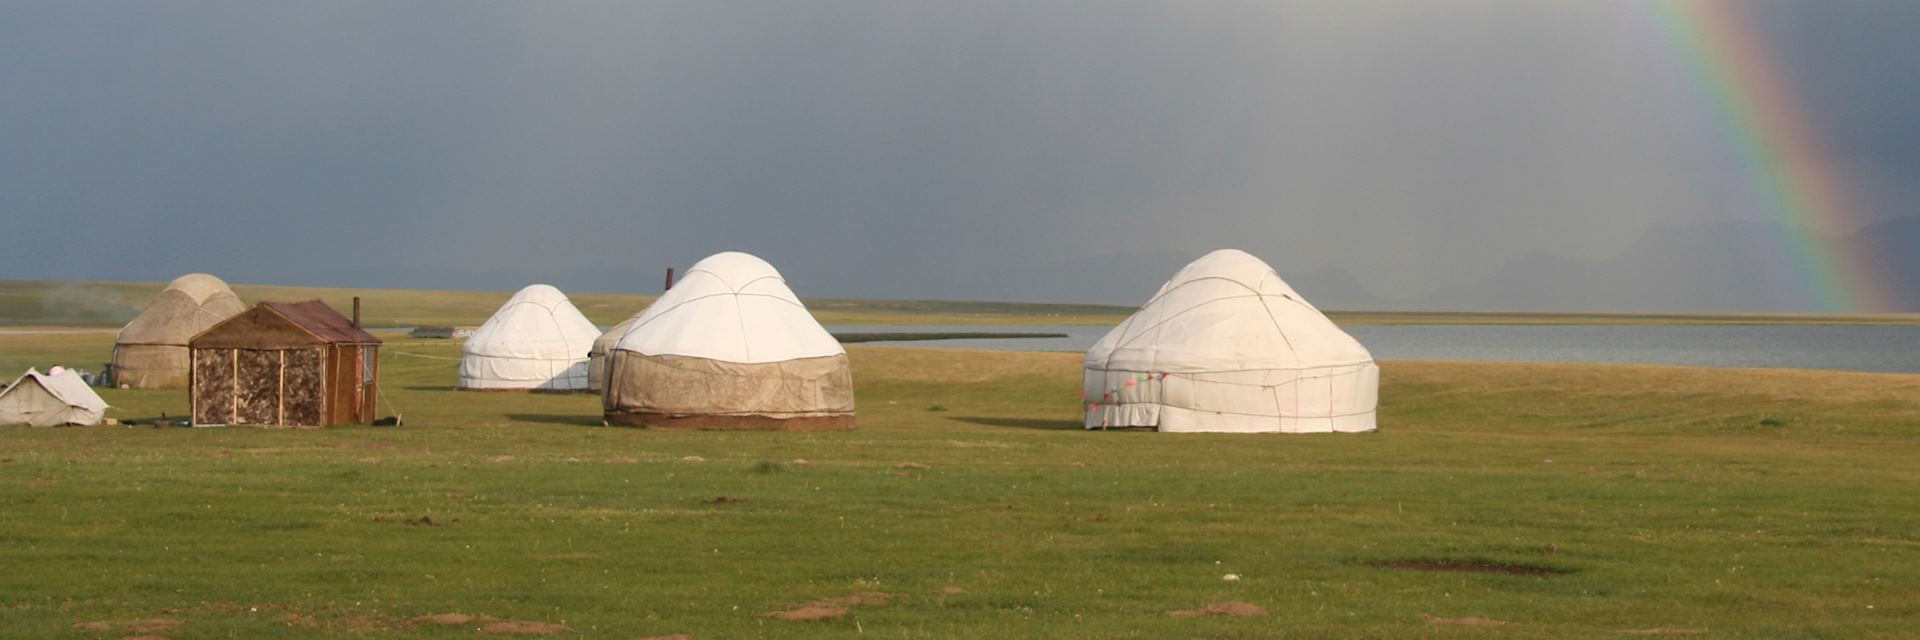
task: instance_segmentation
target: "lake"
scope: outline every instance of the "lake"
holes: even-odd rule
[[[1820,325],[1364,325],[1345,328],[1380,359],[1634,363],[1730,367],[1777,367],[1888,372],[1920,372],[1920,326]],[[1083,351],[1111,329],[1105,326],[1042,325],[834,325],[827,328],[835,333],[954,332],[1026,332],[1067,334],[1067,338],[981,339],[871,343],[877,346],[927,346],[1020,351]]]

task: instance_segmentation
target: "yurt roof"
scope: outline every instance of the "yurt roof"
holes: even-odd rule
[[[179,277],[170,282],[167,289],[179,291],[186,294],[197,303],[205,303],[210,297],[221,294],[234,295],[229,285],[221,279],[210,274],[202,273],[190,273]]]
[[[177,278],[120,331],[116,339],[116,344],[185,346],[192,337],[207,328],[244,310],[245,306],[220,278],[196,272]]]
[[[614,348],[649,355],[671,355],[752,364],[845,354],[844,349],[812,316],[773,266],[759,258],[742,252],[723,252],[708,257],[695,264],[618,339]]]
[[[1211,252],[1180,270],[1142,308],[1098,341],[1086,354],[1087,367],[1144,371],[1186,372],[1294,369],[1353,364],[1371,361],[1370,353],[1284,282],[1268,264],[1245,252],[1230,249]]]
[[[526,286],[515,294],[463,343],[463,354],[493,357],[541,359],[563,359],[584,358],[592,344],[602,332],[576,308],[559,289],[544,284]]]
[[[647,310],[642,310],[622,321],[603,333],[593,343],[589,351],[589,356],[602,356],[610,352],[625,333],[630,328],[642,318]]]

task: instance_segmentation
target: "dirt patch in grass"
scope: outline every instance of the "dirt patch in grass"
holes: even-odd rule
[[[636,638],[635,640],[698,640],[694,637],[686,634],[673,634],[671,635]]]
[[[1480,617],[1448,618],[1434,616],[1422,613],[1419,618],[1432,624],[1439,625],[1474,626],[1503,626],[1515,624],[1511,622]]]
[[[946,587],[939,591],[939,595],[958,595],[968,593],[965,589],[957,587]]]
[[[1623,634],[1645,636],[1687,636],[1704,634],[1705,630],[1698,629],[1672,628],[1658,627],[1660,628],[1654,628],[1631,630],[1623,630],[1619,632]]]
[[[837,618],[847,615],[849,606],[869,606],[876,607],[889,605],[900,594],[867,591],[853,593],[848,595],[814,600],[786,610],[762,613],[761,616],[788,621],[810,621]]]
[[[114,623],[106,621],[91,621],[77,623],[73,625],[73,629],[85,631],[110,631]]]
[[[1447,572],[1486,573],[1531,576],[1553,576],[1573,573],[1574,570],[1543,565],[1501,562],[1482,560],[1396,560],[1368,563],[1370,567],[1431,572]]]
[[[748,502],[747,499],[729,497],[727,496],[722,496],[709,500],[703,500],[701,504],[716,505],[736,504]]]
[[[137,634],[172,632],[185,624],[185,620],[174,618],[155,618],[127,622],[126,632]]]
[[[1236,600],[1210,604],[1202,608],[1170,611],[1169,616],[1182,618],[1221,615],[1225,616],[1248,617],[1265,616],[1268,612],[1263,608],[1247,602]]]
[[[562,624],[532,621],[502,621],[489,624],[478,629],[478,633],[493,635],[551,635],[576,632],[572,627]]]
[[[414,617],[406,620],[407,626],[416,626],[422,624],[432,624],[454,626],[498,621],[497,618],[486,616],[477,616],[460,613],[441,613]]]

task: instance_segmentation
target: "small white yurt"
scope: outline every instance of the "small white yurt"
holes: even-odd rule
[[[198,333],[243,311],[245,307],[225,282],[214,276],[203,273],[193,273],[177,277],[139,314],[121,329],[116,338],[110,368],[112,379],[117,384],[138,389],[183,388],[187,386],[189,371],[188,341]]]
[[[31,368],[0,393],[0,426],[26,426],[45,427],[69,425],[84,426],[98,424],[108,406],[77,372],[56,367],[45,375]]]
[[[644,314],[646,310],[642,310],[603,333],[593,343],[588,353],[589,363],[589,389],[596,391],[604,390],[609,361],[607,355],[618,341]]]
[[[557,288],[538,283],[520,290],[463,343],[459,387],[466,390],[586,391],[589,384],[587,362],[588,350],[601,333]]]
[[[1358,432],[1374,430],[1379,373],[1369,352],[1288,286],[1265,262],[1242,251],[1219,249],[1179,270],[1142,308],[1088,349],[1084,362],[1085,425],[1088,429],[1150,427],[1165,432],[1253,432],[1276,433]]]
[[[821,430],[852,428],[854,403],[850,363],[843,347],[817,322],[770,264],[750,254],[726,251],[701,260],[628,327],[610,349],[603,403],[607,422],[632,426],[710,429]]]

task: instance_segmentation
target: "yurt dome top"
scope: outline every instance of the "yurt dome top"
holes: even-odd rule
[[[1372,361],[1370,353],[1291,288],[1265,261],[1239,250],[1225,249],[1212,252],[1182,268],[1142,308],[1106,335],[1087,352],[1085,363],[1090,368],[1170,372],[1191,372],[1299,369],[1359,364]]]
[[[559,289],[545,284],[528,285],[516,293],[466,340],[462,349],[464,354],[493,357],[539,359],[583,359],[593,341],[601,335],[599,329],[578,310]]]
[[[185,346],[192,337],[201,331],[244,310],[244,306],[223,280],[205,273],[193,273],[176,278],[138,315],[121,329],[116,338],[116,344]]]
[[[209,298],[219,294],[234,295],[228,284],[218,277],[205,273],[191,273],[181,276],[170,282],[166,289],[184,293],[196,303],[204,304]]]
[[[753,364],[845,354],[844,348],[813,318],[774,267],[762,259],[746,253],[729,251],[709,256],[694,265],[628,328],[613,348],[653,356],[667,355],[704,358],[718,361]]]

